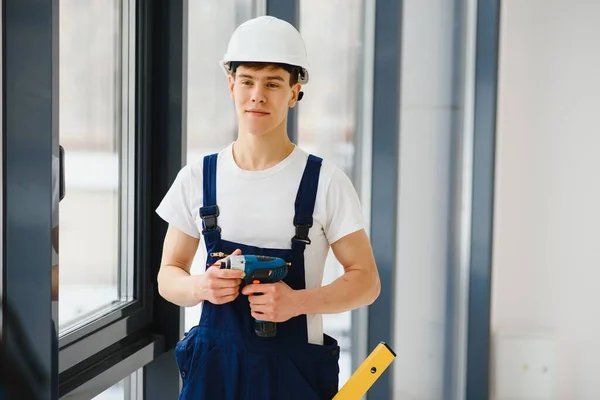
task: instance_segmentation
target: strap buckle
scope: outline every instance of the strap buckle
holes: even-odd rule
[[[214,206],[208,206],[200,208],[200,215],[203,222],[204,227],[202,231],[203,234],[216,231],[220,232],[221,230],[217,223],[217,218],[219,215],[219,209],[216,205]]]
[[[312,227],[312,223],[306,224],[300,224],[295,221],[294,220],[294,224],[296,228],[296,233],[294,237],[293,236],[292,241],[297,241],[302,242],[306,244],[311,244],[311,241],[308,235],[309,233],[310,228]]]

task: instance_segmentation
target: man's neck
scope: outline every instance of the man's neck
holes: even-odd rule
[[[256,136],[239,131],[238,137],[233,146],[233,156],[236,163],[241,169],[245,170],[254,171],[263,170],[274,166],[289,156],[294,149],[294,145],[289,139],[285,131],[277,133],[273,132],[260,136]]]

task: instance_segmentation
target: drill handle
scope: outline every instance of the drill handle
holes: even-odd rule
[[[269,321],[255,320],[255,334],[259,337],[267,338],[269,337],[273,337],[277,335],[277,323]],[[265,293],[256,292],[251,295],[256,296],[260,296]],[[251,282],[255,284],[259,284],[262,283],[258,280],[252,280]]]

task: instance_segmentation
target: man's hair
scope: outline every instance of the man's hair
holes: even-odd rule
[[[236,71],[239,66],[243,66],[252,70],[259,70],[270,67],[283,69],[290,73],[290,83],[289,81],[291,87],[298,83],[299,75],[301,71],[300,67],[282,63],[276,63],[254,62],[231,62],[231,68],[232,74],[235,78]]]

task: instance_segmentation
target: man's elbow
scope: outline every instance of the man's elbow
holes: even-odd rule
[[[162,298],[166,299],[165,286],[166,286],[164,282],[164,274],[161,274],[162,269],[160,270],[157,276],[157,285],[158,293]]]
[[[375,268],[375,272],[372,273],[372,276],[368,292],[369,294],[367,300],[368,301],[367,305],[371,305],[372,304],[376,301],[380,294],[381,290],[381,284],[380,280],[379,275],[376,269]]]
[[[158,294],[164,299],[171,302],[170,289],[169,291],[170,284],[169,286],[170,275],[167,270],[168,268],[162,265],[157,275],[157,284]]]

